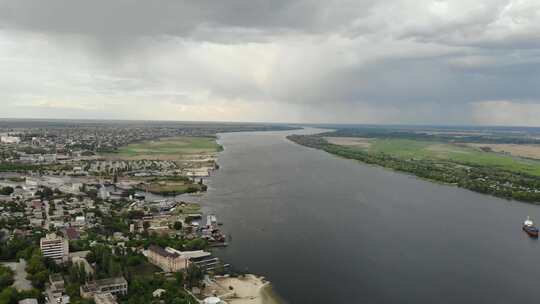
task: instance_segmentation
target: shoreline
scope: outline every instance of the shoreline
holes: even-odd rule
[[[216,276],[212,281],[213,284],[205,287],[204,297],[215,296],[229,304],[284,304],[286,303],[274,290],[271,282],[265,279],[265,277],[253,274],[244,274],[238,277],[224,276]],[[223,148],[216,153],[216,165],[218,163],[220,154],[225,150],[224,145],[218,141],[219,135],[214,141]],[[198,192],[202,197],[207,192]],[[213,175],[210,175],[206,178],[211,179]],[[219,165],[217,165],[217,170],[219,170]],[[194,193],[184,193],[189,195]]]
[[[261,287],[259,293],[262,299],[261,300],[263,304],[284,304],[285,302],[274,290],[273,285],[269,282],[268,282],[263,286]]]
[[[204,290],[204,297],[217,297],[229,304],[281,304],[285,302],[273,291],[271,282],[266,281],[264,277],[251,274],[246,274],[238,277],[224,276],[216,276]]]
[[[347,147],[328,143],[314,142],[306,142],[298,139],[302,137],[311,137],[302,135],[291,135],[286,138],[295,144],[324,152],[339,158],[356,161],[369,166],[382,168],[386,170],[403,174],[422,180],[441,185],[451,186],[481,194],[496,197],[504,200],[536,205],[540,205],[540,201],[526,197],[520,197],[513,193],[508,195],[504,188],[494,187],[492,183],[490,187],[483,188],[473,183],[479,180],[472,178],[467,178],[457,181],[444,181],[445,175],[437,176],[423,176],[419,174],[417,170],[411,170],[406,160],[395,157],[389,156],[389,158],[402,167],[388,165],[376,157],[384,156],[384,153],[372,154],[365,152],[356,151],[359,157],[355,157],[350,155],[345,155],[338,150],[330,149],[332,147],[347,148]],[[490,180],[497,185],[502,184],[501,174],[490,176]],[[448,167],[448,171],[460,166],[468,166],[464,163],[454,162],[455,167]],[[516,176],[524,176],[524,174],[502,170],[501,172],[508,172]],[[467,177],[472,176],[468,171],[464,171]],[[422,165],[417,159],[418,164],[412,164],[418,167]],[[485,166],[471,166],[475,168],[484,168]],[[435,165],[431,167],[441,169]],[[529,191],[525,195],[533,193]],[[463,174],[455,174],[461,176]]]

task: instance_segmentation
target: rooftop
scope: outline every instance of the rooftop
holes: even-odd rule
[[[149,250],[155,252],[155,253],[164,257],[168,257],[175,258],[181,256],[177,253],[168,251],[159,246],[151,245],[149,248]]]

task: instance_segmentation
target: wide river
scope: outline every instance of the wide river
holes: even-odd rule
[[[284,136],[293,133],[306,133],[314,130],[299,131],[238,133],[222,134],[220,141],[225,148],[218,159],[221,167],[209,181],[210,190],[199,199],[206,208],[215,212],[232,238],[230,247],[218,251],[218,255],[238,269],[265,275],[273,284],[276,291],[289,303],[529,303],[540,299],[540,242],[527,237],[521,230],[521,223],[528,214],[540,220],[540,207],[494,198],[454,187],[436,184],[407,175],[341,158],[289,142]]]

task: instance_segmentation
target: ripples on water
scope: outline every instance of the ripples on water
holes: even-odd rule
[[[225,147],[219,158],[220,168],[211,179],[209,192],[198,199],[208,209],[217,213],[226,230],[233,236],[232,245],[217,254],[239,269],[265,275],[272,281],[277,292],[291,303],[499,303],[529,302],[540,298],[540,265],[536,262],[540,252],[537,241],[529,239],[521,230],[521,223],[526,214],[540,219],[540,209],[536,206],[503,200],[453,187],[435,184],[406,175],[344,159],[319,151],[296,145],[286,140],[285,135],[300,131],[284,132],[234,133],[221,135],[221,141]]]

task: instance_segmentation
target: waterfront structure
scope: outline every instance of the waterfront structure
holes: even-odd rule
[[[48,257],[53,259],[57,262],[65,262],[68,260],[69,252],[69,245],[68,240],[62,237],[55,234],[56,233],[51,233],[40,239],[40,248],[42,253],[44,257]]]
[[[202,250],[192,251],[179,251],[169,247],[164,249],[158,246],[153,245],[149,247],[148,256],[147,256],[150,262],[167,272],[176,272],[185,269],[192,263],[199,265],[198,263],[205,261],[217,261],[217,258],[211,258],[211,253]]]
[[[181,255],[176,252],[169,251],[158,246],[153,245],[149,247],[148,254],[148,258],[150,262],[167,272],[176,272],[188,267],[187,260]]]
[[[86,284],[80,287],[80,293],[83,298],[89,299],[93,298],[97,294],[102,294],[109,293],[113,295],[126,295],[128,291],[128,284],[124,277],[116,277],[114,278],[109,278],[86,283]]]

